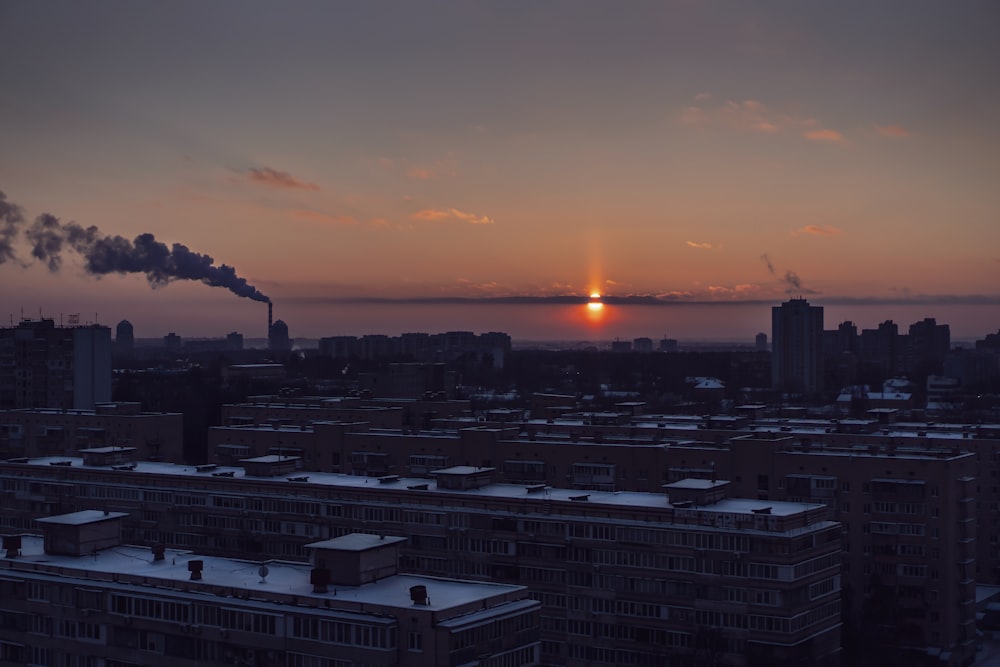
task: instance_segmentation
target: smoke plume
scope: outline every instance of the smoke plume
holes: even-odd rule
[[[23,216],[20,207],[8,202],[4,193],[0,190],[0,264],[15,258],[14,242],[19,230],[19,226],[23,221]]]
[[[131,241],[118,235],[102,235],[96,226],[84,227],[74,222],[63,222],[49,214],[41,214],[24,232],[31,247],[31,255],[55,273],[61,268],[64,252],[74,252],[83,259],[85,271],[93,275],[139,273],[144,275],[152,287],[159,287],[176,280],[196,280],[215,287],[224,287],[239,296],[268,303],[268,298],[236,273],[234,268],[225,264],[216,265],[211,256],[191,251],[188,247],[176,242],[170,247],[159,241],[150,233],[141,234]],[[19,207],[7,203],[4,195],[0,191],[0,221],[5,222],[0,229],[0,263],[14,257],[13,241],[23,220]]]
[[[788,291],[800,291],[802,288],[801,281],[797,274],[789,270],[785,274],[783,280],[788,286]]]

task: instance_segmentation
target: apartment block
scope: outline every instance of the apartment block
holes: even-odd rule
[[[154,413],[141,411],[138,402],[100,403],[90,410],[41,408],[0,411],[0,458],[76,455],[81,448],[126,447],[135,450],[135,458],[183,463],[183,416],[179,413]]]
[[[45,537],[9,535],[2,539],[6,557],[0,560],[0,664],[32,665],[91,664],[118,667],[236,664],[262,667],[455,666],[473,664],[495,667],[527,667],[539,664],[539,602],[528,599],[525,587],[398,573],[398,549],[404,538],[358,534],[308,544],[310,563],[213,557],[157,545],[149,548],[121,544],[123,513],[87,510],[39,519]]]
[[[98,325],[65,327],[56,325],[50,318],[36,321],[24,320],[14,327],[0,328],[0,409],[39,408],[93,409],[96,404],[111,401],[111,337],[110,328]]]
[[[124,538],[146,546],[161,543],[211,554],[239,553],[251,558],[307,560],[308,545],[354,532],[406,536],[401,548],[403,568],[431,574],[528,586],[531,597],[541,603],[541,659],[545,664],[592,665],[732,664],[831,665],[839,661],[841,592],[841,529],[824,504],[732,498],[725,480],[682,480],[656,493],[586,491],[494,483],[495,469],[463,465],[436,471],[432,478],[368,477],[289,469],[289,459],[274,457],[242,467],[212,466],[188,467],[140,461],[130,470],[85,465],[81,459],[44,459],[0,464],[0,480],[5,505],[12,509],[1,519],[8,533],[26,529],[40,513],[68,512],[86,508],[125,513]],[[68,484],[78,495],[60,494]]]

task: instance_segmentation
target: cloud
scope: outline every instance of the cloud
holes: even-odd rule
[[[437,173],[432,169],[425,167],[411,167],[406,174],[408,178],[415,180],[429,180],[437,177]]]
[[[841,234],[843,230],[832,226],[807,225],[799,229],[794,230],[790,233],[794,236],[799,236],[803,234],[822,236],[831,236]]]
[[[686,245],[693,248],[704,249],[710,249],[713,247],[712,244],[705,242],[686,241]]]
[[[300,180],[287,173],[267,167],[263,168],[251,168],[247,170],[247,177],[253,182],[270,187],[286,189],[296,189],[312,191],[317,191],[321,189],[317,184]]]
[[[814,141],[830,143],[844,143],[846,140],[842,133],[831,129],[819,129],[803,132],[803,136],[810,141]]]
[[[700,93],[693,99],[699,103],[682,108],[678,118],[682,124],[698,126],[720,126],[735,130],[769,134],[776,134],[788,131],[801,133],[806,139],[840,143],[845,141],[843,135],[835,130],[823,129],[820,122],[815,118],[774,111],[757,99],[748,99],[741,101],[728,100],[714,104],[705,104],[713,99],[709,93]]]
[[[773,275],[775,274],[775,268],[770,259],[767,253],[763,253],[760,257],[761,260],[764,261],[767,268],[770,274]]]
[[[876,126],[876,131],[882,136],[896,138],[909,138],[913,136],[907,129],[899,125],[886,125],[884,126]]]
[[[353,225],[359,222],[354,217],[347,215],[333,215],[310,210],[301,209],[291,210],[292,216],[298,219],[316,222]]]
[[[453,208],[447,209],[424,209],[413,213],[410,217],[416,220],[429,221],[436,221],[453,219],[471,224],[486,225],[491,225],[496,222],[487,216],[470,213]]]

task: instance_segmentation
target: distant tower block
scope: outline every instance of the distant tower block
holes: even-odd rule
[[[766,333],[761,332],[756,335],[755,342],[756,350],[761,351],[766,351],[768,348],[768,338]]]
[[[813,394],[822,390],[823,374],[822,366],[823,308],[810,305],[804,298],[794,298],[772,309],[772,387],[779,391],[798,394]]]
[[[269,350],[275,352],[287,352],[291,350],[292,345],[287,326],[282,320],[271,322],[273,316],[272,305],[269,301],[268,305],[269,313],[268,346]]]
[[[134,332],[133,325],[127,320],[122,320],[117,324],[114,345],[114,349],[117,354],[124,358],[132,358],[134,351]]]
[[[660,340],[659,345],[659,350],[662,352],[672,353],[678,351],[678,341],[674,339],[665,338]]]

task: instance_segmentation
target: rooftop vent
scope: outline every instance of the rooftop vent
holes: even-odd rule
[[[427,590],[425,585],[415,585],[410,587],[410,597],[414,605],[429,605],[429,599],[427,595]]]
[[[758,515],[767,515],[771,514],[772,507],[768,506],[767,507],[752,509],[751,512]]]
[[[235,471],[225,471],[223,472],[213,472],[212,475],[214,477],[235,477]]]
[[[328,592],[328,586],[331,578],[329,569],[323,568],[316,568],[311,571],[310,582],[314,586],[313,593],[324,593]]]
[[[528,494],[534,493],[538,493],[542,492],[547,488],[547,484],[533,484],[535,485],[530,485],[525,488]]]
[[[408,485],[407,488],[410,490],[428,490],[429,486],[426,482],[421,484]]]
[[[154,562],[165,561],[165,546],[162,544],[157,544],[152,546],[151,550],[153,557]]]
[[[587,501],[589,498],[589,494],[582,494],[580,495],[570,496],[567,498],[571,501]]]
[[[190,573],[190,580],[202,580],[203,561],[199,559],[196,560],[190,560],[188,563],[188,569]]]
[[[206,464],[200,465],[195,466],[195,470],[200,473],[203,472],[208,472],[216,469],[218,465],[214,464]]]
[[[19,554],[21,547],[21,535],[11,535],[9,536],[3,536],[2,541],[2,547],[6,552],[6,558],[15,558],[21,554]]]
[[[294,477],[288,477],[287,480],[291,482],[297,482],[301,483],[308,482],[310,476],[298,476]]]
[[[68,467],[72,466],[72,461],[66,460],[60,461],[51,461],[49,465],[54,466]]]
[[[392,483],[400,480],[399,475],[387,475],[378,478],[379,483],[382,484]]]

